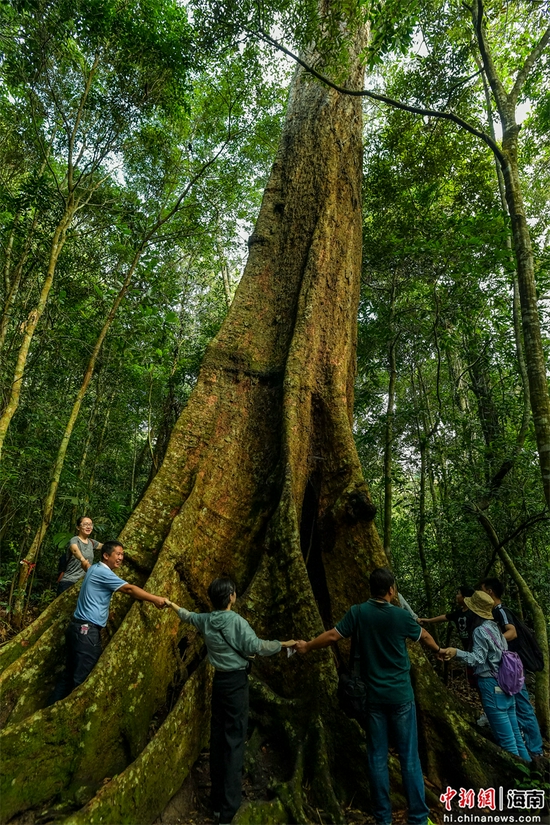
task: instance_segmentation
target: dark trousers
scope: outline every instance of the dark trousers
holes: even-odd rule
[[[49,705],[64,698],[85,680],[97,662],[101,654],[101,647],[100,626],[72,619],[66,632],[66,661],[65,670],[58,682],[50,698]],[[82,628],[87,625],[87,632],[83,633]]]
[[[57,596],[61,595],[64,592],[72,586],[76,582],[69,581],[65,581],[64,577],[58,581],[57,588]]]
[[[216,671],[213,682],[210,747],[211,799],[213,810],[220,813],[220,823],[229,823],[240,806],[242,795],[242,776],[245,741],[248,721],[249,695],[248,676],[244,670],[227,672]]]

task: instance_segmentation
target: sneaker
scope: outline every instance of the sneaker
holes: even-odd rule
[[[482,713],[480,717],[477,720],[476,724],[480,727],[484,727],[489,725],[489,722],[487,717],[485,713]]]

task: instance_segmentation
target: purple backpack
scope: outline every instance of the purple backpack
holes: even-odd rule
[[[487,631],[495,643],[498,648],[502,650],[502,656],[500,661],[498,670],[492,674],[503,692],[508,695],[515,695],[521,692],[525,681],[522,661],[517,653],[501,648],[496,638],[487,626]]]

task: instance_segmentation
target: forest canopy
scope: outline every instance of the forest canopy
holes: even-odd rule
[[[111,322],[95,359],[68,444],[49,525],[40,552],[32,598],[44,606],[53,595],[58,550],[73,533],[76,515],[93,512],[98,538],[116,535],[161,461],[167,439],[193,385],[204,348],[219,327],[238,282],[267,171],[277,145],[291,65],[253,36],[254,8],[201,5],[194,10],[195,30],[182,6],[165,2],[123,6],[101,2],[79,6],[72,3],[4,4],[1,112],[3,304],[2,329],[2,399],[7,406],[23,333],[34,323],[16,407],[4,443],[0,492],[3,587],[5,594],[39,527],[65,427],[106,320]],[[440,608],[474,555],[481,574],[494,553],[485,534],[466,506],[487,493],[487,483],[505,460],[515,464],[491,502],[491,517],[501,541],[510,537],[528,580],[547,563],[548,527],[536,518],[544,509],[515,322],[513,269],[493,158],[477,139],[449,123],[400,111],[365,99],[364,256],[359,335],[355,430],[365,474],[378,506],[379,531],[384,532],[384,475],[393,479],[393,557],[419,607],[428,607],[426,589],[441,593]],[[488,115],[482,80],[476,71],[466,13],[453,4],[388,5],[383,14],[371,14],[376,32],[366,87],[420,107],[449,109],[487,131],[499,121],[493,109]],[[548,342],[549,259],[548,254],[548,55],[542,57],[522,95],[519,160],[532,241],[544,342]],[[544,4],[509,3],[487,7],[495,52],[508,83],[545,23]],[[286,45],[296,48],[309,37],[317,12],[273,7],[261,27],[285,22]],[[547,580],[538,582],[542,603],[549,597]],[[337,55],[330,55],[333,78],[341,71]],[[392,452],[392,472],[384,474],[383,461]],[[55,269],[45,301],[42,296],[51,267]],[[391,405],[387,388],[393,374]]]
[[[201,607],[207,574],[217,563],[253,593],[274,554],[291,522],[311,588],[309,630],[330,626],[376,560],[389,563],[405,596],[420,615],[435,616],[450,610],[459,583],[475,586],[488,574],[503,579],[510,604],[533,627],[547,656],[547,605],[550,598],[550,408],[547,367],[550,342],[550,32],[547,2],[500,0],[472,3],[389,0],[385,3],[239,2],[7,0],[0,5],[0,248],[2,316],[0,330],[0,619],[4,643],[42,614],[56,618],[57,559],[74,532],[77,516],[92,516],[97,541],[129,535],[131,571],[140,582],[169,568],[170,528],[146,509],[165,484],[165,508],[198,560],[174,563],[188,595]],[[255,494],[235,547],[235,560],[200,543],[184,518],[185,505],[203,474],[194,450],[219,438],[235,477],[250,471]],[[242,418],[271,423],[282,444],[265,446],[266,477],[261,481],[234,445],[238,426],[214,426],[198,402],[223,373],[239,384],[225,412],[266,385],[282,398],[260,402]],[[348,139],[338,125],[298,161],[289,135],[316,96],[363,119],[357,153],[361,186],[345,209]],[[351,589],[332,583],[325,542],[346,535],[343,501],[353,483],[368,502],[370,516],[349,541],[369,548]],[[325,295],[299,315],[315,286],[302,290],[290,276],[293,240],[319,263],[335,257]],[[323,204],[331,174],[340,216],[360,209],[360,224],[332,221],[336,240],[314,228],[306,244],[307,226],[330,226]],[[273,207],[284,229],[261,221],[280,174],[296,200]],[[537,676],[535,706],[548,737],[548,658]],[[330,372],[329,339],[343,364],[329,391],[310,390]],[[264,325],[275,343],[252,350],[255,323]],[[174,466],[185,480],[177,494],[164,480]],[[347,293],[339,279],[346,266],[358,272]],[[328,470],[350,475],[337,492]],[[158,692],[178,682],[169,666]],[[261,425],[250,425],[246,433],[254,450]],[[352,417],[353,444],[338,426]],[[292,439],[297,432],[307,432],[308,451]],[[309,424],[299,417],[310,389]],[[151,717],[165,698],[155,696],[147,712]],[[268,611],[257,620],[271,630],[274,622]],[[280,244],[268,260],[268,235]],[[284,602],[282,579],[271,597]],[[345,397],[340,418],[329,407]],[[324,317],[333,294],[335,317]],[[194,420],[203,430],[191,441]],[[277,286],[263,282],[269,270]]]

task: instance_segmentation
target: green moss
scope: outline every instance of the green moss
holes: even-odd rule
[[[111,822],[120,825],[135,825],[138,811],[140,825],[146,825],[153,822],[182,784],[207,739],[209,724],[211,669],[204,661],[185,685],[174,708],[155,735],[136,760],[104,786],[84,808],[64,821],[64,825],[106,825]]]
[[[263,802],[245,803],[238,811],[233,820],[234,825],[277,825],[278,822],[284,825],[289,822],[288,814],[283,804],[279,798],[269,802]]]

